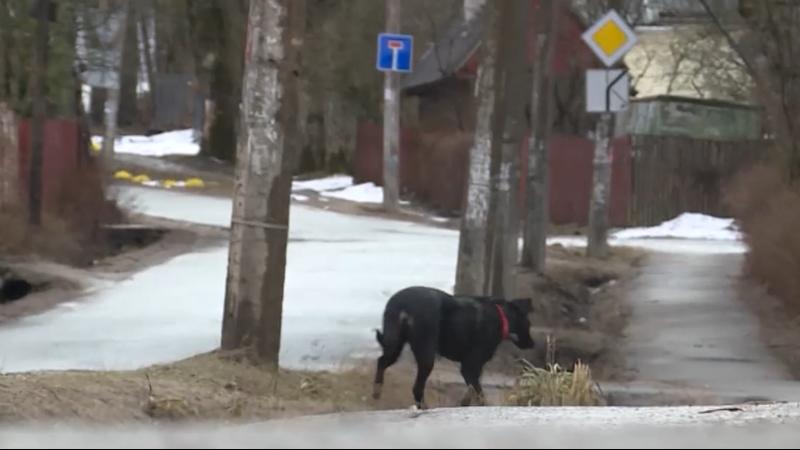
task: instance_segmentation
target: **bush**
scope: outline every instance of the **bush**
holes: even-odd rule
[[[572,372],[566,371],[556,364],[549,364],[547,369],[538,368],[523,360],[523,372],[508,399],[510,404],[518,406],[599,406],[604,403],[598,387],[592,378],[591,371],[587,365],[577,362],[574,367]]]
[[[739,222],[749,248],[746,264],[748,274],[766,284],[771,293],[777,296],[788,306],[796,310],[800,308],[800,236],[797,232],[800,227],[800,190],[786,180],[781,171],[776,168],[768,166],[759,166],[736,178],[726,191],[726,202]]]
[[[87,265],[108,250],[101,225],[109,223],[117,223],[122,219],[122,214],[115,201],[107,198],[99,169],[89,165],[65,178],[58,192],[44,208],[41,227],[34,229],[28,226],[28,215],[26,209],[21,207],[0,211],[0,254],[33,254],[60,262],[79,265]]]

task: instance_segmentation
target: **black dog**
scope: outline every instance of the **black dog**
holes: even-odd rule
[[[378,359],[373,398],[380,398],[385,370],[397,361],[406,343],[409,343],[415,357],[418,371],[413,393],[417,408],[425,409],[424,392],[426,381],[433,370],[436,354],[461,364],[461,371],[468,388],[461,406],[470,406],[476,395],[480,405],[485,404],[480,379],[484,366],[494,355],[502,340],[509,339],[520,349],[529,349],[535,346],[530,334],[530,324],[528,316],[532,310],[531,299],[522,299],[510,301],[489,299],[484,297],[453,296],[435,289],[423,287],[411,287],[398,292],[390,298],[385,309],[383,320],[383,332],[376,331],[377,339],[383,350],[383,355]]]

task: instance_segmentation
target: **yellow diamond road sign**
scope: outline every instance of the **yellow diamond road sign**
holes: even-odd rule
[[[607,66],[611,66],[620,60],[637,42],[637,38],[633,30],[616,11],[611,10],[602,18],[586,31],[582,36],[584,40],[593,51]]]

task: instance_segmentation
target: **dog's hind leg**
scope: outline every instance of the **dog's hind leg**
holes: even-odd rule
[[[398,345],[394,345],[390,347],[384,348],[382,356],[378,358],[373,390],[373,398],[377,400],[381,397],[385,371],[394,364],[399,358],[402,352],[403,347],[406,343],[401,343]]]
[[[378,358],[373,390],[373,398],[376,400],[381,397],[385,371],[390,367],[397,362],[406,343],[409,319],[405,313],[401,311],[395,319],[390,316],[384,318],[384,329],[383,333],[376,331],[376,338],[383,350],[382,356]]]
[[[412,349],[414,353],[417,365],[417,375],[413,389],[413,394],[417,408],[423,410],[428,408],[424,400],[424,392],[427,381],[434,367],[436,354],[435,349],[423,346],[414,346],[412,341]]]

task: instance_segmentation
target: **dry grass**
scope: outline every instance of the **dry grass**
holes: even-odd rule
[[[605,403],[597,385],[594,381],[589,367],[579,361],[575,364],[571,372],[563,369],[553,361],[555,350],[555,341],[548,339],[549,361],[546,369],[536,367],[526,360],[522,360],[522,372],[507,400],[509,404],[517,406],[542,406],[546,407],[557,406],[600,406]]]
[[[784,301],[786,305],[796,311],[800,308],[800,236],[797,232],[800,227],[800,188],[789,184],[778,169],[767,166],[760,166],[738,177],[728,190],[726,200],[741,225],[750,249],[747,258],[747,268],[750,274],[766,284],[771,292]]]
[[[22,207],[0,210],[0,254],[11,255],[34,255],[60,262],[77,265],[87,265],[107,251],[104,235],[99,227],[103,224],[120,222],[122,215],[114,200],[107,200],[98,169],[86,167],[65,179],[58,192],[45,207],[41,227],[29,227],[27,210]]]
[[[246,421],[324,413],[407,408],[412,402],[411,390],[412,374],[399,369],[388,374],[383,399],[376,401],[371,399],[372,375],[371,366],[340,373],[281,371],[277,374],[263,367],[251,364],[243,355],[212,353],[172,364],[125,372],[52,372],[6,375],[0,377],[0,421],[8,422],[54,420],[112,423],[143,421],[207,420]],[[427,392],[431,406],[454,406],[463,393],[463,385],[449,391],[436,381],[430,383]]]
[[[507,401],[512,405],[521,406],[599,406],[603,404],[601,396],[592,378],[589,367],[579,362],[575,364],[572,372],[568,372],[556,364],[544,369],[538,368],[526,362],[517,385],[509,396]]]
[[[49,214],[44,215],[41,227],[33,229],[28,226],[27,219],[27,212],[21,209],[0,212],[0,255],[28,255],[32,254],[57,261],[71,263],[77,263],[86,259],[86,251],[68,223],[60,217]]]
[[[630,307],[625,297],[626,283],[635,273],[646,257],[646,253],[639,249],[614,247],[608,260],[598,260],[585,257],[583,249],[571,248],[556,245],[548,247],[548,265],[545,278],[529,271],[518,274],[515,296],[532,298],[534,302],[534,312],[531,317],[534,341],[541,344],[549,334],[559,339],[559,349],[552,362],[557,363],[562,367],[573,367],[578,360],[590,364],[596,377],[604,380],[623,379],[627,376],[624,359],[617,344],[630,316]],[[522,352],[511,346],[503,345],[486,369],[516,377],[519,372],[519,359],[523,358],[540,367],[547,367],[548,361],[544,345],[538,345],[533,352]]]

